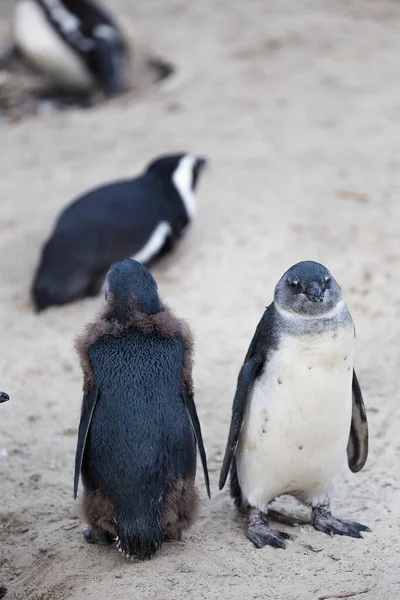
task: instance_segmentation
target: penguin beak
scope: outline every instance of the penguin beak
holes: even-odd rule
[[[9,395],[4,392],[0,392],[0,403],[3,403],[9,400]]]
[[[312,283],[308,285],[304,292],[307,298],[312,302],[322,302],[324,298],[324,294],[325,290],[316,282],[312,282]]]
[[[200,173],[207,165],[207,159],[203,157],[198,157],[196,161],[195,167],[198,172]]]
[[[197,186],[198,180],[201,173],[207,164],[207,160],[203,157],[197,157],[193,168],[193,174],[192,189],[195,190]]]

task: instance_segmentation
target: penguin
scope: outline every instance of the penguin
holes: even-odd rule
[[[274,301],[266,309],[258,325],[239,374],[232,410],[231,424],[219,482],[219,490],[223,489],[230,469],[230,489],[237,508],[247,514],[247,537],[258,548],[268,545],[285,549],[288,534],[270,528],[267,518],[269,502],[282,495],[292,495],[311,508],[311,522],[315,529],[327,533],[361,538],[364,531],[371,531],[365,525],[336,518],[330,512],[330,497],[333,481],[346,461],[354,474],[363,468],[368,455],[368,426],[361,389],[354,369],[355,329],[351,315],[343,299],[340,287],[325,266],[313,261],[305,261],[294,265],[282,276],[275,288]]]
[[[159,298],[157,285],[152,275],[142,264],[132,259],[122,259],[111,266],[106,278],[104,311],[76,342],[84,377],[84,391],[75,462],[74,496],[76,500],[80,473],[84,488],[83,509],[88,525],[83,532],[86,542],[107,545],[115,542],[125,557],[149,560],[161,546],[164,540],[180,539],[181,533],[194,522],[200,499],[195,485],[196,463],[196,443],[199,449],[208,497],[210,492],[206,455],[194,400],[192,373],[192,340],[189,328],[174,316]]]
[[[8,394],[0,391],[0,403],[3,403],[9,400],[10,399]]]
[[[37,311],[56,305],[61,305],[88,295],[96,295],[100,290],[109,267],[117,260],[129,256],[148,266],[157,258],[171,250],[193,220],[196,213],[196,202],[194,193],[200,174],[206,163],[205,159],[189,154],[162,155],[151,162],[143,174],[134,179],[114,182],[97,188],[78,198],[61,213],[50,237],[44,246],[32,287],[32,298]]]
[[[3,403],[9,400],[9,396],[7,393],[3,392],[0,391],[0,403]],[[0,584],[0,599],[4,597],[6,595],[8,590],[7,589],[4,585]]]
[[[95,87],[99,87],[105,94],[111,96],[120,94],[127,90],[126,71],[128,59],[128,48],[125,42],[120,28],[108,12],[98,5],[88,0],[20,0],[16,4],[14,18],[14,37],[15,47],[35,69],[53,82],[55,86],[76,93],[87,94]]]
[[[23,59],[32,68],[46,78],[53,88],[53,93],[59,91],[61,101],[63,93],[67,106],[76,103],[86,106],[91,105],[94,91],[98,90],[108,97],[116,96],[127,92],[132,85],[130,69],[133,58],[133,41],[107,10],[90,0],[18,0],[15,7],[14,20],[14,39],[4,50],[0,58],[0,68],[4,68],[16,56]],[[174,70],[171,64],[154,57],[149,59],[148,64],[157,74],[156,80],[161,80],[169,76]]]

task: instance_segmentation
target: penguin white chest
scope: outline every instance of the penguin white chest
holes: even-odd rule
[[[44,75],[56,81],[59,85],[78,90],[87,90],[94,86],[94,80],[87,68],[77,55],[62,38],[47,19],[41,7],[33,0],[22,0],[16,5],[14,32],[16,43],[29,62]],[[69,19],[75,19],[73,15],[66,13]]]
[[[270,501],[281,494],[292,494],[307,502],[316,502],[324,499],[334,479],[345,463],[351,422],[352,404],[352,383],[355,340],[352,322],[339,329],[312,336],[284,336],[280,342],[279,349],[272,354],[265,366],[262,374],[255,382],[248,403],[243,427],[236,455],[238,475],[243,494],[252,506],[265,510]]]

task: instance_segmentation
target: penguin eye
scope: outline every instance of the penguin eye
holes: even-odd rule
[[[331,279],[331,276],[328,275],[324,277],[324,283],[326,284],[330,283]]]
[[[297,279],[288,279],[288,282],[291,287],[296,287],[294,288],[300,287],[300,281]]]

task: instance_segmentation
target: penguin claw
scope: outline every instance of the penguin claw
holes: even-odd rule
[[[291,539],[291,536],[290,536],[284,532],[279,531],[268,528],[268,530],[255,530],[249,527],[247,530],[246,535],[249,540],[253,542],[253,543],[256,548],[261,548],[267,545],[277,548],[286,549],[286,539]]]
[[[253,518],[249,519],[248,528],[247,526],[246,536],[257,548],[261,548],[268,544],[273,547],[285,549],[286,547],[286,541],[293,538],[285,532],[278,531],[270,528],[265,515],[261,512],[253,512]]]
[[[355,528],[359,531],[367,532],[371,532],[372,530],[367,526],[362,524],[355,521],[351,521],[349,522],[348,522],[351,526]]]
[[[347,536],[355,538],[363,538],[361,532],[370,532],[369,527],[354,521],[346,521],[333,516],[328,509],[320,507],[314,507],[312,510],[312,523],[315,529],[328,534],[332,536],[337,535]]]

